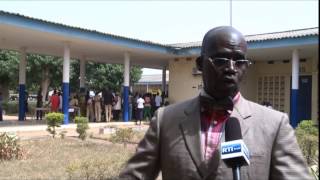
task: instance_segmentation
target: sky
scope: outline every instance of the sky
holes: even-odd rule
[[[47,0],[43,1],[20,1],[12,0],[10,1],[0,0],[0,10],[24,15],[45,20],[102,32],[143,40],[166,44],[182,43],[200,41],[208,30],[214,27],[224,25],[230,25],[230,15],[232,15],[232,25],[239,30],[245,35],[266,33],[314,27],[318,27],[319,15],[319,11],[318,0],[242,0],[232,0],[232,13],[230,12],[230,0],[185,1],[181,0],[171,1],[166,0],[158,1],[140,1],[132,0],[126,1],[122,0],[118,1],[90,1],[86,0],[78,1],[74,0],[70,1],[51,1]],[[143,74],[157,74],[162,72],[161,70],[157,71],[144,68]]]

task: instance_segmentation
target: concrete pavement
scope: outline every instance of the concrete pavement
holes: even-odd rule
[[[4,121],[0,121],[0,133],[5,132],[12,133],[10,134],[15,134],[21,138],[24,139],[24,138],[33,137],[47,136],[51,135],[47,132],[47,126],[45,120],[31,120],[31,118],[27,118],[27,120],[23,121],[18,121],[18,117],[16,116],[10,116],[12,117],[6,116]],[[135,124],[135,123],[131,121],[132,122],[100,122],[98,123],[94,122],[90,122],[89,125],[89,132],[95,133],[99,133],[100,128],[115,127],[131,127],[136,128],[140,126],[136,125]],[[56,129],[59,132],[64,131],[66,132],[66,136],[72,136],[77,135],[75,129],[76,129],[76,125],[75,123],[71,123],[66,125],[61,125],[61,127]],[[149,125],[142,125],[141,128],[145,129]]]

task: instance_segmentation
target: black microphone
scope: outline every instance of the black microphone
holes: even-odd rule
[[[249,152],[247,148],[242,139],[240,124],[237,118],[233,117],[231,117],[226,121],[225,128],[225,142],[221,143],[221,159],[225,162],[228,167],[232,168],[233,174],[233,179],[236,180],[240,180],[240,167],[245,165],[249,165],[250,163],[249,158]]]

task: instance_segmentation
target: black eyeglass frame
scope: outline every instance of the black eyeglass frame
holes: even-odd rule
[[[230,63],[230,62],[233,63],[234,66],[239,67],[240,67],[245,65],[250,66],[252,63],[253,62],[247,59],[241,59],[235,60],[227,58],[216,57],[212,58],[213,57],[208,57],[209,62],[213,65],[217,67],[223,67],[231,64]],[[220,64],[217,62],[220,61]]]

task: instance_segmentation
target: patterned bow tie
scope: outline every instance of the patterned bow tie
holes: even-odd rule
[[[233,99],[229,96],[225,98],[219,99],[204,96],[200,96],[200,103],[201,105],[204,110],[209,111],[225,111],[229,112],[233,110],[234,102],[233,104]]]

